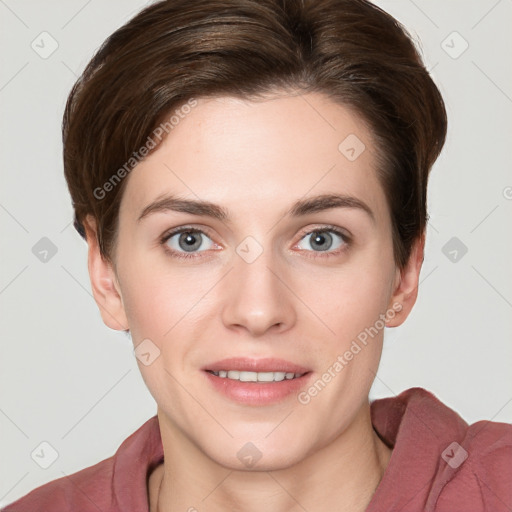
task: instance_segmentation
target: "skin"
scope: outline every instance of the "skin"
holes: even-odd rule
[[[213,389],[200,368],[225,357],[278,357],[310,368],[313,383],[347,350],[355,337],[398,303],[402,309],[385,323],[389,328],[403,324],[415,302],[425,237],[418,238],[407,265],[401,272],[394,263],[389,209],[376,174],[376,150],[370,132],[360,117],[319,93],[299,95],[286,92],[255,103],[229,97],[203,99],[173,130],[160,147],[130,173],[120,208],[119,231],[113,265],[100,257],[92,216],[88,218],[89,270],[93,293],[107,327],[130,330],[135,347],[148,337],[161,353],[148,367],[137,360],[144,380],[157,403],[165,460],[148,478],[150,511],[200,510],[289,511],[364,511],[382,477],[392,452],[372,429],[368,396],[382,355],[383,329],[307,404],[300,403],[294,393],[278,404],[259,406],[238,404]],[[213,202],[229,210],[231,222],[174,211],[161,211],[137,220],[143,209],[163,193]],[[373,210],[374,220],[360,208],[333,208],[294,219],[283,214],[294,201],[328,193],[348,194],[365,202]],[[158,241],[169,229],[182,226],[201,228],[207,235],[198,235],[203,244],[190,260],[170,256],[164,246],[181,252],[178,233],[164,245]],[[334,225],[352,237],[348,244],[331,232],[333,245],[324,252],[314,247],[311,231],[325,229],[325,225]],[[355,134],[367,147],[355,161],[349,161],[337,148],[349,134]],[[264,251],[249,264],[235,250],[248,235],[255,239]],[[236,454],[249,441],[263,454],[254,467],[246,468]]]

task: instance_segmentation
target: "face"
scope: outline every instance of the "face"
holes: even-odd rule
[[[258,469],[285,468],[322,449],[343,433],[353,432],[367,419],[368,394],[380,361],[384,326],[401,324],[412,305],[419,267],[415,266],[410,277],[395,268],[389,209],[376,173],[377,152],[370,133],[359,117],[320,94],[284,95],[253,103],[232,98],[199,99],[196,106],[181,119],[161,146],[130,173],[122,201],[114,271],[92,255],[91,274],[96,297],[111,314],[103,318],[113,328],[128,327],[141,358],[137,361],[147,386],[158,404],[161,429],[168,438],[181,439],[193,449],[227,468],[248,468],[251,460],[260,458]],[[110,277],[112,288],[98,291]]]

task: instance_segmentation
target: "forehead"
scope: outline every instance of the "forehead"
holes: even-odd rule
[[[231,97],[199,99],[186,115],[182,115],[160,147],[138,165],[130,174],[120,212],[135,217],[147,204],[163,194],[170,193],[221,204],[238,213],[252,213],[260,207],[259,214],[293,202],[298,198],[334,192],[352,195],[372,204],[378,215],[387,215],[387,205],[376,172],[376,152],[370,131],[362,119],[349,109],[318,93],[299,95],[283,95],[265,100],[249,101]]]

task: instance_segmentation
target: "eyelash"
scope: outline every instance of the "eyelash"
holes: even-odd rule
[[[325,251],[325,253],[316,251],[305,251],[308,252],[317,252],[312,258],[322,258],[334,256],[337,256],[346,251],[351,244],[352,240],[348,235],[340,231],[337,227],[329,225],[324,225],[324,226],[310,230],[301,235],[299,242],[305,237],[314,233],[321,233],[328,232],[333,233],[341,238],[344,244],[343,246],[335,251]],[[198,233],[206,235],[209,239],[208,233],[200,229],[192,227],[182,226],[166,233],[161,237],[160,242],[164,249],[170,256],[183,259],[193,259],[199,257],[197,253],[189,253],[176,251],[167,247],[167,241],[175,235],[183,233]]]

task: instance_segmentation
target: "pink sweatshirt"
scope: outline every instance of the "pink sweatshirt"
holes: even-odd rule
[[[411,388],[394,397],[376,400],[371,403],[372,423],[378,434],[393,449],[389,464],[366,512],[512,512],[512,424],[480,421],[469,426],[457,413],[443,404],[431,393],[421,388]],[[147,473],[163,460],[163,452],[157,416],[153,416],[123,442],[113,456],[73,474],[42,485],[3,509],[3,512],[99,512],[148,512]]]

